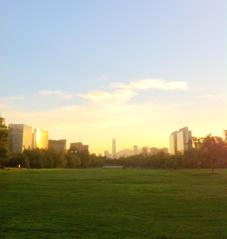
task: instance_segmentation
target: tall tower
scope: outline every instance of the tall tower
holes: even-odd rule
[[[112,158],[115,159],[116,157],[116,140],[114,137],[112,140]]]

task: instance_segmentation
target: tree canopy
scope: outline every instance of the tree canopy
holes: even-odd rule
[[[3,118],[0,118],[0,167],[4,167],[8,159],[8,129],[4,122]]]

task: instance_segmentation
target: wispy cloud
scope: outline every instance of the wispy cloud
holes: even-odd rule
[[[183,81],[166,81],[159,79],[144,79],[142,80],[129,82],[128,84],[124,83],[118,82],[120,83],[114,83],[110,85],[114,88],[122,89],[141,90],[147,90],[151,89],[165,91],[172,91],[181,90],[185,91],[189,89],[187,82]]]
[[[57,97],[68,100],[75,97],[79,97],[84,100],[95,103],[116,104],[121,104],[125,103],[130,100],[134,97],[139,94],[140,91],[147,90],[171,91],[185,91],[189,89],[187,82],[183,81],[166,81],[159,79],[142,79],[144,80],[132,81],[128,83],[120,82],[115,82],[109,85],[111,87],[106,90],[93,90],[83,93],[77,93],[73,94],[69,92],[65,91],[57,90],[45,90],[39,91],[39,96],[52,97]]]
[[[136,95],[137,94],[133,91],[129,89],[115,89],[117,90],[107,91],[91,91],[84,94],[80,94],[80,97],[86,100],[87,100],[91,101],[95,103],[99,103],[103,102],[106,103],[110,103],[110,102],[118,104],[122,104],[128,101]]]
[[[25,98],[24,96],[7,96],[5,97],[0,97],[0,100],[3,101],[14,101],[26,99]]]
[[[110,84],[110,89],[109,89],[105,91],[89,91],[83,94],[80,94],[79,97],[94,103],[102,103],[106,105],[113,104],[117,104],[117,105],[126,103],[127,102],[140,93],[140,91],[149,90],[154,89],[152,90],[169,91],[185,91],[189,89],[187,82],[183,81],[165,81],[158,79],[143,79],[145,80],[134,81],[128,82],[130,83],[117,82]]]
[[[202,96],[203,99],[210,100],[222,100],[226,97],[225,96],[224,94],[206,94]]]
[[[41,90],[43,91],[39,91],[39,95],[41,96],[45,96],[49,97],[50,96],[59,97],[65,99],[67,99],[68,100],[73,98],[73,95],[68,92],[64,91],[56,90]]]

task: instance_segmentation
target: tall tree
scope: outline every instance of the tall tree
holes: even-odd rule
[[[4,119],[0,117],[0,166],[2,169],[5,165],[8,159],[8,129],[6,125],[5,124]]]
[[[225,157],[226,145],[222,138],[220,137],[209,135],[202,140],[201,146],[200,144],[200,149],[202,153],[206,158],[211,169],[212,174],[214,173],[214,169],[218,162],[219,162]]]

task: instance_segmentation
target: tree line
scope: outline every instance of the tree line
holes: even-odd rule
[[[11,156],[5,165],[9,167],[18,167],[18,166],[26,168],[78,168],[97,167],[103,164],[104,160],[104,157],[98,156],[94,154],[90,154],[87,152],[70,152],[72,151],[64,152],[58,152],[53,150],[35,149],[30,150],[25,150],[21,153],[15,153],[11,155]]]
[[[113,159],[107,158],[103,156],[98,156],[94,154],[90,154],[86,151],[78,152],[72,151],[62,152],[58,152],[51,150],[36,149],[30,150],[25,150],[21,153],[10,153],[8,147],[8,128],[4,125],[0,125],[0,167],[16,167],[20,166],[26,168],[84,168],[101,167],[107,165],[121,165],[126,168],[128,167],[145,168],[169,169],[198,168],[211,168],[212,172],[214,172],[214,168],[223,168],[227,167],[227,143],[220,137],[209,135],[203,138],[193,138],[193,142],[194,146],[193,149],[183,154],[179,153],[174,156],[164,152],[160,152],[154,155],[144,154],[136,155],[128,157]]]

